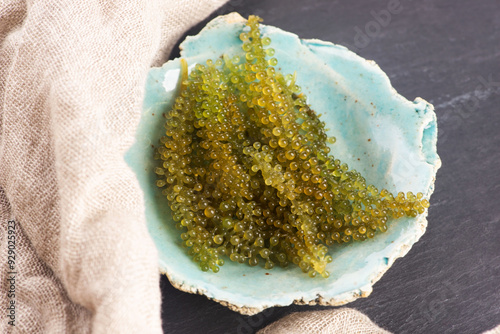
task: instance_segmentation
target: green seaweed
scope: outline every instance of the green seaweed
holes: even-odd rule
[[[387,190],[368,185],[364,177],[332,155],[335,139],[326,134],[325,124],[307,103],[307,99],[296,82],[296,74],[282,74],[276,67],[278,62],[270,45],[270,38],[261,36],[258,16],[249,16],[246,28],[240,35],[244,57],[225,55],[219,59],[196,65],[189,75],[186,61],[181,58],[181,88],[173,108],[166,113],[165,132],[155,156],[159,163],[156,169],[157,185],[167,198],[185,246],[203,271],[218,272],[227,255],[231,261],[257,266],[262,261],[266,269],[271,269],[277,264],[286,268],[292,262],[313,278],[319,273],[325,278],[330,275],[324,266],[333,259],[327,254],[329,246],[373,238],[377,232],[386,232],[389,218],[414,217],[425,212],[430,203],[420,194],[398,192],[395,196]]]

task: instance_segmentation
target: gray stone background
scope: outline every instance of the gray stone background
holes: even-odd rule
[[[398,260],[375,286],[372,295],[347,305],[363,312],[382,327],[395,333],[480,333],[500,323],[500,64],[500,0],[378,0],[341,1],[337,0],[255,0],[251,1],[233,0],[217,11],[208,19],[186,33],[194,35],[213,17],[235,11],[244,16],[255,14],[264,18],[265,23],[295,33],[302,38],[316,38],[346,46],[365,58],[374,60],[386,72],[397,91],[411,101],[418,95],[434,104],[438,120],[438,152],[444,164],[437,174],[436,190],[431,199],[427,232],[405,257]],[[162,276],[161,285],[163,298],[162,311],[164,333],[251,333],[292,312],[328,308],[324,307],[293,306],[271,309],[252,317],[243,316],[201,296],[184,293],[173,288],[166,278]],[[389,15],[379,15],[399,2],[398,9]],[[176,49],[170,58],[179,56]]]

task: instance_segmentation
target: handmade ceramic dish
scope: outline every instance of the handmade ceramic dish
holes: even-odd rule
[[[327,268],[332,275],[327,279],[319,278],[312,279],[302,273],[298,267],[276,268],[272,270],[227,262],[219,273],[202,272],[181,246],[180,232],[174,226],[167,201],[155,185],[153,151],[164,131],[162,113],[170,109],[178,92],[178,82],[180,71],[180,59],[166,62],[161,68],[151,68],[147,81],[141,121],[136,134],[136,141],[124,158],[136,174],[144,193],[148,229],[159,251],[160,271],[167,275],[172,285],[183,291],[202,294],[242,314],[254,314],[269,307],[297,304],[341,305],[370,294],[374,283],[387,271],[397,258],[404,256],[425,231],[427,225],[426,213],[415,218],[403,218],[389,223],[389,230],[369,240],[330,248],[333,261]],[[400,190],[424,193],[428,199],[433,191],[435,176],[441,162],[436,152],[437,129],[433,106],[418,97],[413,103],[402,97],[391,87],[388,77],[373,61],[367,61],[341,46],[317,40],[301,40],[295,35],[270,26],[261,25],[263,35],[271,37],[281,71],[288,74],[297,71],[298,83],[308,97],[308,102],[322,117],[337,141],[332,147],[333,154],[360,172],[370,184],[395,192]],[[241,53],[241,43],[238,37],[246,21],[238,14],[234,13],[213,19],[197,36],[187,38],[181,45],[181,57],[187,60],[190,70],[197,63],[203,63],[208,59],[215,59],[226,53],[230,55]]]

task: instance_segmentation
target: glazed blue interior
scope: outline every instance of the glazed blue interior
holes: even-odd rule
[[[411,102],[396,93],[386,76],[377,65],[358,56],[341,46],[316,40],[300,40],[296,35],[268,26],[262,26],[263,35],[270,36],[282,73],[297,73],[297,81],[308,97],[308,101],[325,122],[337,141],[332,147],[332,154],[362,173],[368,182],[391,191],[405,191],[422,192],[429,197],[433,190],[434,178],[440,163],[436,150],[436,118],[431,105],[421,99]],[[293,265],[286,269],[276,268],[272,270],[233,263],[228,260],[218,273],[202,272],[181,246],[180,232],[175,228],[166,199],[155,185],[153,148],[164,133],[162,114],[170,109],[178,90],[177,81],[180,73],[179,58],[151,70],[147,81],[141,121],[136,133],[136,141],[124,157],[136,174],[144,193],[148,229],[158,249],[161,269],[175,285],[186,291],[203,293],[211,298],[227,302],[237,307],[248,307],[259,310],[276,305],[287,305],[296,300],[311,301],[320,297],[335,304],[351,301],[361,294],[370,294],[372,284],[384,273],[397,257],[403,256],[425,231],[426,223],[425,217],[390,222],[388,232],[377,235],[374,239],[345,246],[332,247],[330,253],[335,260],[326,267],[331,273],[330,279],[310,278]],[[181,56],[187,60],[190,70],[196,63],[220,57],[224,53],[231,55],[242,54],[239,36],[244,23],[233,15],[215,19],[196,36],[187,38],[181,45]]]

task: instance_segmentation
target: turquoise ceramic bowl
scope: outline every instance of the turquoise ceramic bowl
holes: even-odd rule
[[[404,256],[425,231],[427,223],[425,214],[413,219],[408,218],[390,222],[388,231],[370,240],[332,248],[330,253],[334,259],[327,267],[331,274],[329,279],[318,278],[312,279],[293,266],[286,269],[276,268],[270,271],[263,268],[226,262],[219,273],[202,272],[181,247],[180,232],[175,228],[167,202],[155,185],[153,151],[164,131],[162,114],[171,107],[178,90],[180,60],[176,59],[166,63],[160,68],[151,69],[147,81],[141,121],[136,133],[136,141],[124,158],[136,174],[144,193],[148,229],[158,249],[160,271],[166,274],[173,285],[183,291],[202,294],[244,314],[254,314],[268,307],[301,304],[341,305],[370,294],[373,285],[397,258]],[[262,33],[271,38],[282,73],[298,72],[298,83],[306,94],[312,107],[320,114],[337,141],[332,147],[333,154],[363,174],[368,181],[381,189],[422,192],[429,198],[433,191],[436,172],[440,165],[440,160],[436,152],[437,131],[435,114],[431,105],[418,97],[413,103],[399,95],[392,87],[387,76],[373,61],[367,61],[341,46],[317,40],[301,40],[295,35],[270,26],[262,26]],[[181,45],[181,56],[187,60],[190,70],[198,62],[204,63],[208,59],[216,59],[224,53],[231,55],[241,54],[241,43],[238,36],[246,20],[234,13],[213,19],[197,36],[187,38]]]

